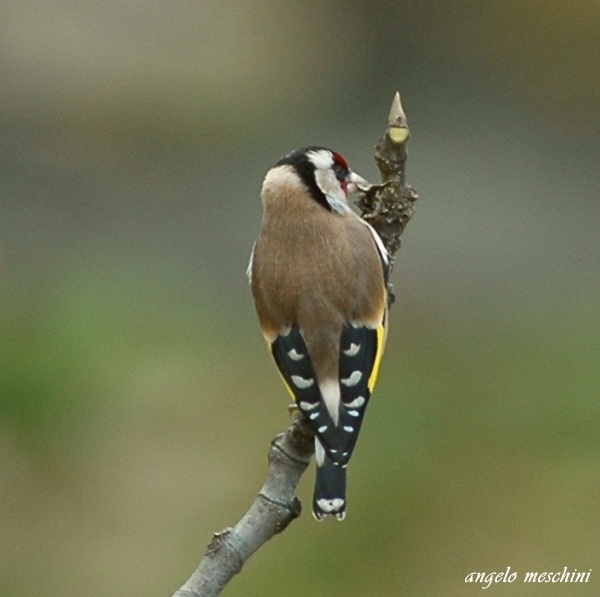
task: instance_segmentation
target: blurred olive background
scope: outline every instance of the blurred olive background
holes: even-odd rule
[[[482,591],[463,581],[471,571],[518,571],[518,581],[488,589],[506,595],[598,595],[600,541],[600,178],[600,4],[588,1],[318,2],[165,1],[85,2],[3,0],[0,23],[0,596],[170,595],[193,571],[212,533],[236,522],[263,484],[269,440],[288,425],[287,396],[262,342],[244,272],[262,214],[258,197],[263,174],[282,155],[299,146],[322,143],[343,153],[359,174],[377,180],[371,147],[383,130],[394,91],[400,89],[411,129],[409,181],[419,192],[418,212],[406,231],[394,274],[397,296],[381,379],[350,469],[348,520],[316,524],[309,513],[313,470],[304,477],[298,492],[306,508],[301,518],[257,553],[227,588],[226,595],[463,596]],[[587,585],[523,585],[524,572],[564,570],[593,570]]]

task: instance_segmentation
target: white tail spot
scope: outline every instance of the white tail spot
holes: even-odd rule
[[[339,511],[343,506],[346,501],[338,497],[333,499],[321,499],[317,500],[317,504],[322,511],[327,513],[331,513]]]

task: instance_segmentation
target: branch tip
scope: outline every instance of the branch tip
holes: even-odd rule
[[[398,145],[403,144],[407,140],[409,136],[409,132],[408,128],[392,126],[388,131],[388,137],[393,143]]]
[[[399,126],[406,127],[406,116],[402,107],[400,93],[397,91],[393,99],[391,107],[388,118],[388,126]]]

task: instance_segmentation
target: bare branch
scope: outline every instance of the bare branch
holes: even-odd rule
[[[214,535],[199,566],[186,583],[172,597],[213,597],[219,594],[234,575],[240,572],[243,565],[254,552],[275,535],[283,531],[301,512],[301,503],[295,495],[296,488],[314,453],[314,434],[301,414],[297,416],[285,433],[279,435],[272,441],[268,456],[269,464],[265,483],[248,511],[236,525]],[[375,160],[381,173],[382,183],[362,189],[357,205],[361,211],[361,216],[373,226],[380,236],[392,259],[400,247],[402,232],[413,214],[417,194],[413,188],[405,184],[405,174],[407,155],[406,145],[410,134],[398,92],[394,98],[388,119],[388,125],[382,137],[375,146]],[[389,283],[390,305],[394,298],[393,288]]]
[[[172,597],[210,597],[218,595],[233,576],[240,572],[243,565],[254,552],[268,540],[285,529],[301,512],[301,502],[295,495],[296,488],[303,473],[308,466],[314,450],[314,435],[308,424],[301,415],[296,415],[294,422],[285,432],[275,437],[271,444],[268,456],[269,464],[266,481],[251,507],[235,526],[214,535],[199,566],[187,582]]]

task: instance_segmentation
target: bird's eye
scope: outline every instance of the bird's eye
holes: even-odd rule
[[[333,163],[332,168],[335,176],[338,181],[343,182],[347,179],[349,172],[349,167],[344,157],[337,153],[333,152]]]
[[[341,181],[345,181],[348,175],[348,169],[343,166],[344,165],[335,162],[332,168],[337,180],[341,182]]]

